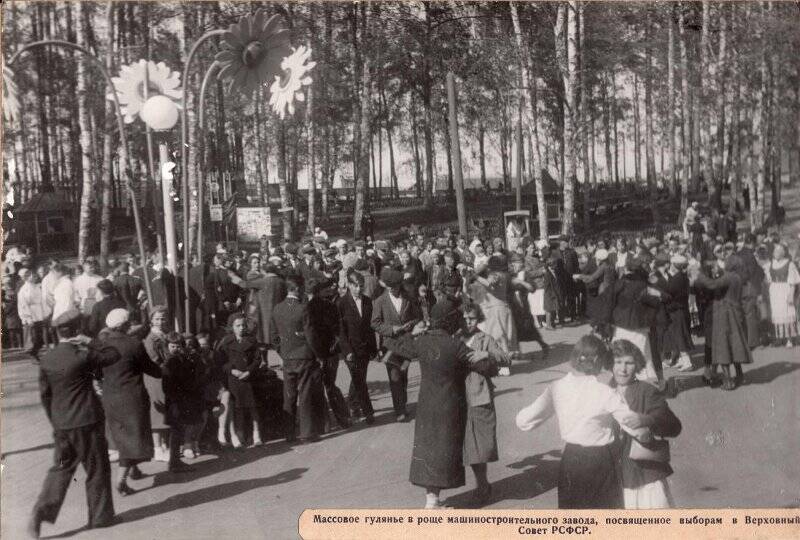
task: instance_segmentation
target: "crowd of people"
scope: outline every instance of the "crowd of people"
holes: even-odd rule
[[[554,413],[566,443],[559,480],[559,507],[667,507],[671,502],[666,478],[672,471],[657,448],[681,430],[663,398],[665,365],[692,372],[693,334],[705,334],[704,381],[723,388],[731,391],[744,381],[742,365],[752,362],[751,350],[764,344],[793,345],[798,337],[796,298],[800,276],[778,235],[714,229],[719,220],[705,219],[693,204],[683,228],[659,238],[615,236],[537,240],[524,236],[510,246],[501,238],[466,238],[447,231],[434,238],[415,233],[398,241],[330,239],[321,229],[300,244],[263,242],[255,252],[228,252],[221,244],[206,263],[190,267],[190,324],[184,325],[182,282],[156,258],[144,266],[133,254],[101,266],[91,258],[75,269],[55,260],[36,266],[23,253],[7,257],[3,282],[3,335],[9,346],[23,346],[40,361],[43,401],[56,433],[56,452],[71,456],[52,468],[30,523],[37,534],[42,521],[54,521],[65,492],[65,479],[82,461],[89,474],[90,526],[103,526],[113,514],[109,461],[119,462],[114,487],[121,496],[134,492],[128,481],[142,477],[138,464],[155,458],[176,474],[193,470],[185,461],[223,446],[248,447],[279,437],[292,444],[312,443],[331,430],[376,422],[366,375],[373,360],[386,366],[395,421],[407,422],[408,367],[419,361],[421,373],[410,480],[426,490],[426,508],[440,507],[439,490],[464,486],[464,465],[469,464],[476,478],[475,503],[484,504],[492,497],[486,466],[498,457],[492,377],[510,374],[514,361],[533,361],[550,353],[539,329],[590,322],[593,332],[580,340],[571,354],[572,373],[556,383],[516,417],[520,429],[532,429]],[[351,379],[346,398],[335,382],[342,361]],[[64,390],[64,364],[73,364],[77,385]],[[660,464],[642,468],[633,457],[635,448]],[[268,362],[270,348],[281,357],[281,378]],[[614,374],[611,386],[600,384],[595,376],[605,368]],[[540,353],[521,354],[519,342],[537,342]],[[81,393],[78,401],[59,398],[64,392]]]

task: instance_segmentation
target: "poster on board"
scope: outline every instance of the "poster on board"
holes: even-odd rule
[[[271,235],[271,216],[269,207],[239,207],[236,209],[237,215],[237,237],[239,242],[258,242],[262,235]]]

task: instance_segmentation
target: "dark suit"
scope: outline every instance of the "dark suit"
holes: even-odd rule
[[[402,362],[405,358],[401,351],[403,343],[412,336],[410,331],[395,333],[393,327],[421,320],[422,316],[418,305],[404,295],[399,314],[395,308],[390,297],[391,292],[387,290],[374,301],[371,322],[371,326],[381,337],[383,347],[393,352],[393,361],[386,364],[394,410],[397,416],[406,414],[407,392],[407,364],[404,369]]]
[[[142,279],[136,276],[128,274],[122,274],[114,278],[113,283],[121,299],[125,303],[133,321],[137,322],[141,322],[141,314],[139,310],[138,297],[144,286]]]
[[[42,403],[54,430],[54,464],[48,472],[34,510],[36,519],[53,523],[57,517],[78,465],[82,464],[86,472],[86,493],[90,528],[110,525],[114,516],[108,448],[105,436],[103,407],[93,389],[92,378],[105,365],[109,365],[119,358],[118,352],[95,341],[90,343],[88,352],[67,341],[62,341],[52,350],[43,355],[40,361],[39,383]]]
[[[295,421],[299,420],[299,437],[303,439],[314,439],[322,433],[324,426],[325,400],[320,365],[316,359],[310,344],[314,339],[307,304],[302,304],[296,296],[289,296],[275,307],[272,316],[272,333],[277,339],[279,353],[283,361],[284,385],[284,411],[286,415],[286,432],[288,441],[295,439]]]
[[[565,302],[566,314],[574,321],[578,314],[578,287],[576,282],[572,276],[580,273],[578,258],[574,249],[568,247],[562,251],[563,266],[565,271],[564,282],[566,284],[565,293]]]
[[[348,406],[341,392],[336,385],[336,378],[338,370],[339,358],[338,338],[340,330],[339,314],[336,305],[332,302],[316,295],[308,303],[308,311],[312,332],[312,338],[310,345],[315,357],[321,361],[323,385],[328,403],[340,427],[348,427],[350,423]]]
[[[377,351],[375,334],[371,327],[372,308],[372,301],[367,296],[361,295],[361,310],[360,314],[352,294],[348,292],[338,300],[338,307],[340,318],[340,342],[341,351],[351,375],[351,382],[348,393],[350,407],[354,414],[359,412],[368,417],[374,414],[366,382],[367,371],[370,359]]]
[[[101,330],[106,327],[105,322],[107,316],[112,310],[120,308],[123,309],[128,309],[127,304],[115,295],[111,295],[104,298],[95,304],[86,322],[86,331],[88,336],[96,337]]]

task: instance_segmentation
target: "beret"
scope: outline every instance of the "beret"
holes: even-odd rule
[[[105,322],[106,327],[112,329],[117,328],[128,322],[129,318],[129,314],[127,310],[123,308],[117,308],[110,311],[106,317]]]

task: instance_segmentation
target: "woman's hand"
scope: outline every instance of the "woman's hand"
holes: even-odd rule
[[[238,378],[241,378],[242,371],[241,371],[237,369],[232,369],[231,372],[232,375]]]
[[[636,429],[644,427],[643,419],[642,415],[635,413],[631,413],[631,415],[627,416],[623,419],[621,421],[622,424],[630,429]]]
[[[241,380],[243,380],[249,377],[250,373],[249,371],[243,371],[245,372],[240,372],[240,375],[237,377]]]

